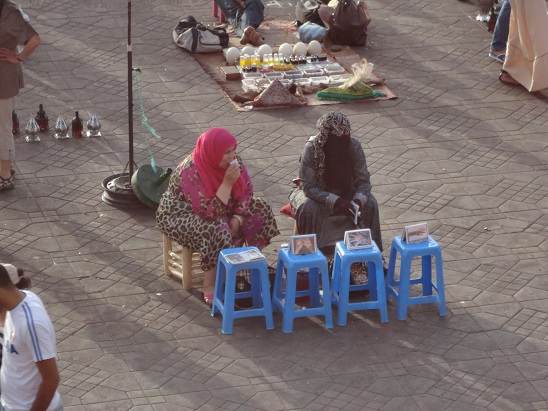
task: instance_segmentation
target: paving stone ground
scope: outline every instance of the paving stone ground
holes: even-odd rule
[[[433,305],[411,307],[406,321],[397,321],[393,301],[389,306],[390,322],[381,324],[377,311],[350,313],[347,326],[325,330],[322,319],[298,319],[291,335],[281,332],[281,315],[275,315],[275,330],[267,331],[261,319],[236,320],[233,335],[222,335],[220,317],[212,318],[205,304],[163,274],[161,240],[151,209],[116,209],[102,202],[101,180],[123,171],[128,161],[127,115],[127,3],[122,1],[21,0],[24,9],[42,37],[42,45],[25,64],[26,86],[16,103],[22,129],[42,102],[53,124],[59,113],[71,119],[77,109],[85,120],[95,112],[102,123],[103,138],[57,141],[45,133],[40,144],[25,144],[22,133],[17,138],[16,189],[0,194],[0,260],[23,266],[32,277],[33,288],[45,302],[57,330],[62,395],[66,411],[99,410],[165,411],[170,410],[548,410],[548,186],[548,94],[504,85],[497,80],[500,64],[487,57],[490,37],[471,3],[451,0],[368,0],[373,18],[366,47],[358,49],[397,94],[397,100],[238,113],[190,55],[173,46],[171,31],[180,18],[190,15],[211,23],[209,0],[133,0],[133,61],[142,71],[140,85],[147,118],[162,137],[156,140],[142,126],[135,111],[134,153],[138,165],[149,163],[149,147],[159,167],[173,167],[192,149],[199,134],[213,126],[225,126],[238,136],[240,153],[250,170],[257,194],[266,197],[276,211],[286,203],[291,180],[297,174],[299,153],[307,136],[314,134],[316,120],[330,108],[343,111],[352,120],[353,134],[364,144],[376,196],[380,203],[385,248],[405,225],[425,221],[443,249],[448,314],[442,319]],[[276,216],[282,233],[265,251],[271,262],[292,233],[292,221]],[[273,0],[267,3],[266,18],[293,19],[294,2]]]

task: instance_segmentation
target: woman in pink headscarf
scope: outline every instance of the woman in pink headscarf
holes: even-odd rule
[[[246,168],[236,153],[237,142],[234,136],[228,131],[222,128],[213,128],[200,136],[193,152],[177,168],[171,177],[168,188],[162,197],[156,213],[158,227],[166,236],[182,245],[200,253],[201,257],[201,267],[204,272],[203,294],[205,302],[211,305],[215,280],[215,272],[218,256],[221,250],[246,244],[261,249],[269,244],[271,239],[279,233],[272,210],[265,200],[253,197],[253,187]]]

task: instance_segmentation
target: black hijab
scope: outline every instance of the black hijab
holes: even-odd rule
[[[324,115],[318,120],[317,125],[320,132],[313,141],[316,164],[317,179],[320,185],[326,190],[335,193],[344,197],[350,197],[354,194],[352,191],[352,165],[350,161],[350,137],[351,129],[349,120],[344,114],[332,111]]]

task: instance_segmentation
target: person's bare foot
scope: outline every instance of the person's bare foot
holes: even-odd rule
[[[255,28],[251,26],[249,26],[245,28],[242,36],[240,40],[240,44],[244,45],[250,43],[251,41],[251,37],[255,32]]]
[[[518,81],[513,78],[509,73],[503,70],[502,70],[499,76],[499,81],[504,84],[513,85],[521,85]]]
[[[261,36],[260,33],[255,30],[254,31],[250,37],[250,41],[253,46],[259,46],[264,44],[264,41]]]
[[[211,294],[204,292],[203,293],[203,299],[206,304],[210,307],[212,306],[213,302],[214,295],[212,291]]]

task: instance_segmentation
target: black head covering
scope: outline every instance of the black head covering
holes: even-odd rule
[[[317,177],[320,184],[323,184],[323,188],[329,191],[334,192],[344,197],[350,197],[354,194],[352,191],[352,165],[350,161],[350,138],[351,128],[349,120],[344,114],[332,111],[324,115],[318,120],[317,125],[320,132],[313,141],[314,147],[314,154],[317,165]]]

